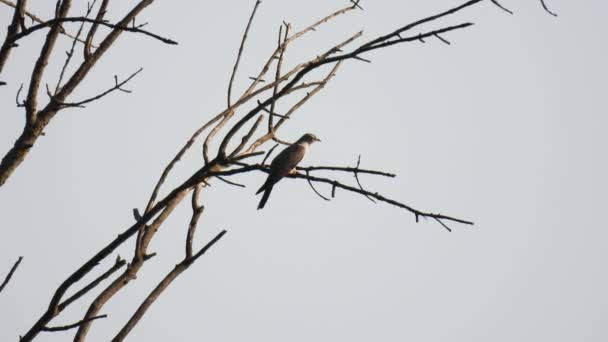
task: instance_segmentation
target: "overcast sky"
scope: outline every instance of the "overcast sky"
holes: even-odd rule
[[[162,295],[129,337],[133,341],[494,341],[608,341],[607,204],[608,182],[606,81],[608,77],[606,1],[546,0],[559,17],[548,16],[537,1],[502,0],[516,15],[509,15],[487,2],[428,27],[435,28],[471,21],[477,25],[445,36],[450,46],[432,38],[366,55],[373,63],[347,61],[333,81],[286,125],[280,136],[292,141],[305,132],[313,132],[324,141],[313,146],[303,165],[353,165],[361,153],[363,166],[398,173],[395,179],[360,177],[366,187],[420,209],[474,220],[475,227],[452,224],[452,234],[433,221],[416,222],[410,213],[339,190],[331,203],[319,199],[302,180],[285,180],[276,187],[264,211],[256,211],[258,197],[253,195],[266,176],[260,173],[234,178],[248,186],[242,190],[217,181],[204,195],[205,210],[196,243],[201,246],[223,228],[229,233]],[[86,98],[113,85],[113,75],[125,76],[143,66],[144,71],[127,86],[133,94],[114,93],[84,109],[67,109],[54,119],[27,158],[0,191],[0,277],[20,255],[25,258],[9,286],[0,295],[0,341],[16,341],[44,311],[56,286],[84,261],[132,223],[131,208],[143,208],[161,170],[198,126],[225,106],[226,87],[241,35],[254,1],[179,2],[156,1],[137,21],[150,21],[147,29],[179,41],[179,46],[169,46],[140,35],[124,34],[73,96],[73,100]],[[314,32],[288,51],[286,64],[293,65],[315,55],[360,29],[365,30],[364,40],[463,2],[454,0],[362,1],[365,11],[356,11]],[[183,256],[183,238],[190,211],[186,201],[165,224],[150,247],[159,255],[144,266],[137,279],[100,311],[110,316],[92,325],[90,341],[109,341],[152,288]],[[241,91],[275,45],[279,23],[286,19],[296,30],[342,6],[348,1],[263,1],[253,26],[234,89]],[[1,78],[9,84],[0,88],[0,147],[4,156],[22,129],[25,114],[13,102],[20,83],[27,81],[44,34],[38,33],[15,49]],[[177,184],[202,164],[199,144],[177,169],[169,185]],[[45,82],[56,82],[61,55],[70,42],[63,36]],[[87,308],[81,303],[63,314],[53,325],[73,323]],[[29,8],[43,18],[51,17],[53,2],[30,1]],[[114,20],[135,1],[113,1],[108,17]],[[39,335],[39,341],[64,341],[73,338],[73,332]],[[6,26],[13,11],[1,4],[0,23]],[[80,15],[86,3],[74,0],[72,15]],[[131,259],[131,242],[120,248],[120,256]],[[113,262],[112,257],[93,273],[99,274]]]

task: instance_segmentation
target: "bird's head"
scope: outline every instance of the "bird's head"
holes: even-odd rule
[[[312,143],[317,141],[321,141],[320,139],[313,134],[311,133],[306,133],[299,139],[301,142],[305,142],[309,144],[313,144]]]

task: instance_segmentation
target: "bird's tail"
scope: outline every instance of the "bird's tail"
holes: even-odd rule
[[[260,201],[257,210],[264,208],[265,205],[267,201],[272,190],[273,186],[271,185],[266,188]],[[260,190],[261,192],[264,188],[264,185]],[[259,194],[259,191],[258,192]]]
[[[271,182],[270,177],[268,177],[263,185],[259,188],[255,194],[257,195],[262,192],[268,187],[271,186]]]

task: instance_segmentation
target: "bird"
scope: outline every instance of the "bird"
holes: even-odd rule
[[[258,210],[264,208],[264,207],[275,184],[288,174],[295,172],[295,168],[305,155],[310,145],[315,142],[321,140],[311,133],[306,133],[295,142],[284,149],[271,162],[268,176],[265,182],[256,193],[256,195],[262,192],[264,192],[258,206]]]

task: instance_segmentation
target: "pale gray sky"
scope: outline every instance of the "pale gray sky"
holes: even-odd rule
[[[559,17],[548,16],[536,1],[502,0],[516,15],[509,15],[486,3],[440,22],[447,25],[473,20],[473,27],[444,36],[453,43],[450,47],[436,40],[399,46],[366,56],[373,63],[347,62],[330,85],[285,126],[283,137],[291,140],[310,130],[324,141],[313,147],[304,165],[354,164],[359,153],[365,166],[398,173],[396,180],[361,177],[365,186],[421,209],[475,220],[475,227],[454,225],[451,234],[432,221],[418,223],[406,212],[340,191],[331,203],[320,200],[302,180],[286,180],[276,187],[264,211],[257,211],[254,193],[264,179],[263,173],[237,178],[249,187],[244,190],[217,183],[203,196],[206,207],[196,243],[203,244],[222,228],[229,232],[206,256],[173,283],[134,330],[129,341],[447,341],[604,341],[608,340],[607,209],[608,182],[606,81],[608,77],[606,1],[546,0]],[[242,31],[254,1],[232,1],[181,4],[158,0],[139,21],[151,21],[147,28],[180,41],[174,48],[145,37],[125,34],[73,98],[84,98],[113,85],[113,74],[126,75],[143,66],[145,71],[128,86],[134,94],[113,94],[85,109],[65,110],[54,120],[26,160],[0,192],[0,273],[3,277],[19,254],[26,257],[12,282],[0,296],[0,341],[16,341],[44,310],[56,286],[83,261],[132,223],[131,208],[143,207],[162,168],[199,124],[224,107],[227,82]],[[423,16],[454,6],[463,1],[363,1],[364,10],[339,19],[308,37],[287,53],[288,65],[311,57],[357,30],[365,29],[365,40]],[[189,205],[183,205],[165,225],[150,249],[159,253],[128,288],[101,311],[110,317],[93,325],[90,341],[105,341],[113,336],[151,288],[182,257],[184,229],[189,217]],[[347,3],[343,1],[264,1],[253,25],[236,86],[240,90],[275,44],[278,25],[284,18],[297,29]],[[23,111],[13,105],[18,84],[26,82],[43,35],[39,34],[14,51],[3,78],[10,85],[0,88],[0,146],[4,155],[24,123]],[[202,164],[198,148],[179,167],[170,184],[176,184]],[[80,319],[85,307],[77,305],[53,324],[62,325]],[[30,1],[41,17],[50,17],[52,2]],[[64,341],[73,338],[73,332],[41,335],[39,341]],[[112,3],[111,18],[129,8],[131,1]],[[0,22],[7,24],[12,11],[0,6]],[[131,243],[121,248],[121,256],[131,258]],[[76,0],[73,14],[86,6]],[[55,71],[46,81],[56,82]]]

